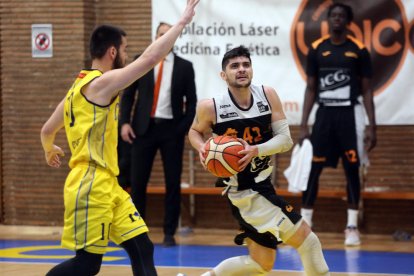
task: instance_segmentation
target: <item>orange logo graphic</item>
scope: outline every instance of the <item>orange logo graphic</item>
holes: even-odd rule
[[[326,157],[313,156],[313,157],[312,161],[315,162],[325,162],[326,161]]]
[[[239,133],[235,130],[237,129],[230,128],[229,127],[223,135],[224,136],[230,136],[236,138],[237,138],[237,133]]]
[[[358,58],[358,55],[357,54],[353,52],[347,51],[346,53],[345,51],[345,56],[354,58]]]
[[[349,151],[345,151],[345,155],[350,163],[356,163],[358,161],[356,151],[354,150],[347,150]]]
[[[290,205],[286,205],[285,207],[287,212],[290,212],[288,213],[292,212],[293,208],[294,207]]]
[[[403,63],[409,47],[409,35],[411,43],[414,48],[414,35],[412,29],[408,33],[409,26],[403,4],[401,0],[377,0],[375,1],[347,1],[345,2],[353,8],[354,16],[354,20],[349,27],[351,35],[355,37],[360,41],[364,43],[371,55],[374,71],[372,82],[375,94],[378,94],[386,88],[392,81],[398,73]],[[329,33],[327,19],[328,6],[334,2],[331,0],[303,0],[298,10],[291,28],[291,40],[292,50],[296,63],[303,78],[306,78],[305,71],[306,57],[312,42]]]
[[[326,51],[322,53],[322,57],[323,55],[324,57],[330,55],[331,53],[331,51]]]
[[[82,79],[83,78],[87,75],[86,74],[81,72],[80,74],[79,72],[78,78]]]

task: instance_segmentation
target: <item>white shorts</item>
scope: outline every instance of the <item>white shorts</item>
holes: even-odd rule
[[[294,208],[281,197],[277,196],[273,186],[268,180],[257,184],[256,188],[237,191],[237,187],[232,187],[228,190],[227,195],[232,207],[233,214],[238,221],[243,231],[245,231],[247,237],[264,246],[271,248],[276,248],[278,243],[288,240],[296,231],[300,227],[301,216],[292,209]]]

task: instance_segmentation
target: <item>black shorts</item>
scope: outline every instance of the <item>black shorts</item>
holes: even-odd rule
[[[273,186],[269,180],[267,180],[256,184],[254,188],[240,191],[230,190],[227,194],[232,209],[233,215],[237,220],[243,233],[236,236],[235,240],[236,244],[240,244],[245,237],[249,237],[252,240],[261,245],[269,248],[276,249],[278,244],[289,239],[296,231],[299,226],[298,222],[301,220],[301,216],[292,209],[294,208],[281,197],[276,194]]]
[[[336,168],[338,163],[339,157],[342,157],[344,162],[359,165],[359,159],[357,147],[357,139],[355,119],[354,106],[338,107],[332,107],[320,106],[317,111],[314,125],[311,136],[311,141],[313,148],[313,162],[322,164],[322,165]]]

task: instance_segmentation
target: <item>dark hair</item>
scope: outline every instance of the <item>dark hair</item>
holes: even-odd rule
[[[334,8],[339,7],[343,9],[346,12],[347,16],[347,22],[348,24],[352,22],[353,18],[354,17],[352,8],[348,5],[341,3],[340,3],[336,2],[338,3],[333,3],[333,4],[329,6],[328,12],[327,16],[330,17],[331,13]]]
[[[98,58],[102,58],[105,54],[108,49],[113,46],[118,50],[122,42],[122,37],[125,37],[126,35],[125,31],[117,27],[109,25],[102,25],[97,27],[96,27],[91,36],[90,41],[90,54],[92,59]]]
[[[171,27],[172,27],[172,25],[168,23],[164,22],[160,22],[156,29],[156,32],[157,34],[160,27],[165,25]]]
[[[225,53],[223,58],[222,61],[222,70],[224,71],[225,68],[228,64],[230,59],[237,57],[244,56],[242,57],[247,57],[251,63],[251,61],[249,49],[241,45],[241,46],[234,48]]]

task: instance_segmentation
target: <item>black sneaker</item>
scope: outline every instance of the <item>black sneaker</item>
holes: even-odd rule
[[[174,236],[170,235],[165,235],[164,238],[162,245],[165,247],[169,247],[176,246],[176,242]]]

